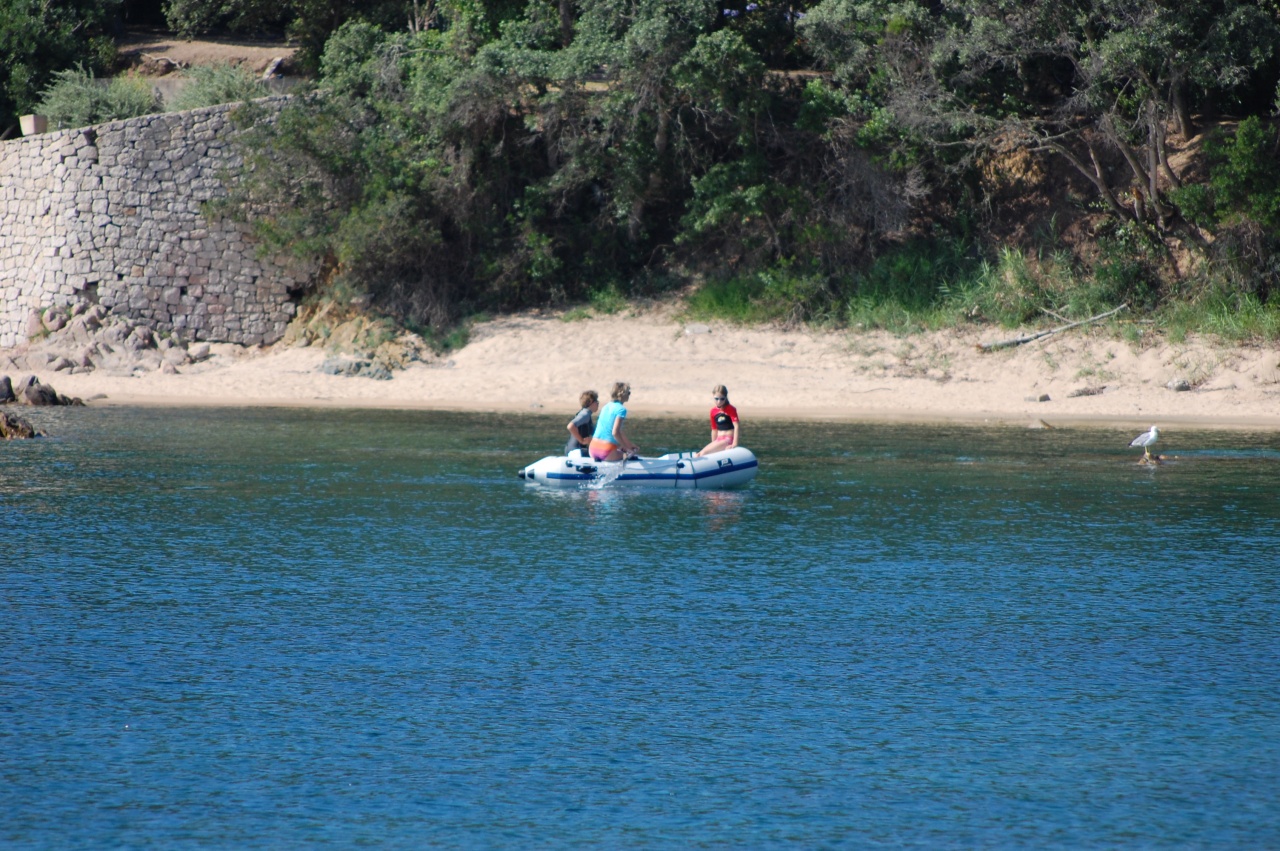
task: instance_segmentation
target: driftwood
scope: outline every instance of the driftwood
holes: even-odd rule
[[[987,344],[979,344],[977,347],[980,352],[986,352],[1020,345],[1040,339],[1080,326],[1101,320],[1127,309],[1129,304],[1125,303],[1111,310],[1086,319],[1070,323],[1030,335]]]
[[[1098,395],[1102,394],[1108,385],[1101,385],[1099,386],[1089,386],[1071,391],[1067,395],[1068,398],[1074,398]]]
[[[181,62],[173,60],[165,56],[143,52],[139,52],[138,56],[143,60],[143,64],[151,67],[154,71],[158,71],[162,75],[170,73],[177,70],[182,70],[189,67],[189,63]]]

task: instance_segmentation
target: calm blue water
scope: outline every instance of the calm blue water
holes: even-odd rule
[[[396,412],[88,410],[26,411],[54,437],[0,445],[0,520],[6,552],[0,579],[0,846],[8,848],[354,847],[673,847],[1078,846],[1278,847],[1280,828],[1280,435],[1165,430],[1161,450],[1178,458],[1157,469],[1136,466],[1130,431],[948,428],[747,422],[763,470],[745,492],[544,492],[520,482],[514,470],[561,445],[564,417],[505,417]],[[635,438],[653,453],[698,445],[702,422],[635,422]]]

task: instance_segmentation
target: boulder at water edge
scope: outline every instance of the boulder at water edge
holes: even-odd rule
[[[19,399],[22,404],[33,406],[55,406],[59,404],[59,396],[53,387],[36,382],[25,387],[19,394]]]
[[[43,434],[37,430],[27,421],[19,417],[0,411],[0,439],[6,440],[17,439],[31,439]]]
[[[52,386],[40,383],[36,376],[30,375],[13,385],[7,376],[0,376],[0,403],[13,402],[31,406],[84,406],[83,400],[58,394]],[[4,398],[6,388],[9,398]]]

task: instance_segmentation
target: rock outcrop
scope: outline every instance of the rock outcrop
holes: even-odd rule
[[[0,403],[19,404],[30,406],[83,406],[84,402],[77,397],[70,397],[60,394],[51,386],[40,382],[36,376],[31,374],[14,385],[8,376],[0,375]],[[5,387],[9,390],[8,399],[3,398]]]
[[[115,315],[101,305],[80,301],[65,309],[48,309],[39,318],[41,332],[25,345],[16,348],[7,353],[11,368],[42,372],[63,372],[74,374],[103,370],[119,375],[153,371],[169,364],[174,370],[209,359],[211,352],[210,344],[185,341],[180,334],[157,335],[145,322]],[[5,359],[0,356],[0,368],[5,367]],[[0,401],[4,401],[1,388]]]
[[[363,377],[378,380],[390,380],[392,376],[391,372],[386,367],[367,360],[340,358],[327,358],[318,369],[325,374],[349,377]]]
[[[31,439],[44,434],[33,427],[29,422],[22,418],[0,410],[0,439],[4,440],[21,439]]]
[[[155,372],[174,374],[218,368],[226,357],[235,358],[256,348],[191,340],[180,332],[157,333],[145,322],[113,313],[100,304],[78,301],[65,308],[53,308],[32,315],[33,337],[26,343],[0,353],[0,404],[17,401],[22,404],[67,404],[23,383],[12,385],[4,383],[3,371],[29,371],[47,377],[52,373],[74,375],[98,371],[112,377],[132,377]],[[391,378],[394,371],[418,362],[430,363],[435,357],[424,339],[409,332],[394,333],[385,322],[356,317],[331,326],[339,333],[292,333],[280,345],[323,345],[330,357],[318,368],[328,374],[384,380]]]

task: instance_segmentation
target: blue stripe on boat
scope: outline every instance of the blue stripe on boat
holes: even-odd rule
[[[758,461],[754,460],[746,463],[725,465],[698,473],[629,473],[625,472],[619,475],[616,480],[666,480],[675,481],[680,478],[698,480],[719,476],[741,470],[745,470],[758,467]],[[566,481],[589,481],[596,478],[596,474],[567,473],[548,473],[545,478]]]

